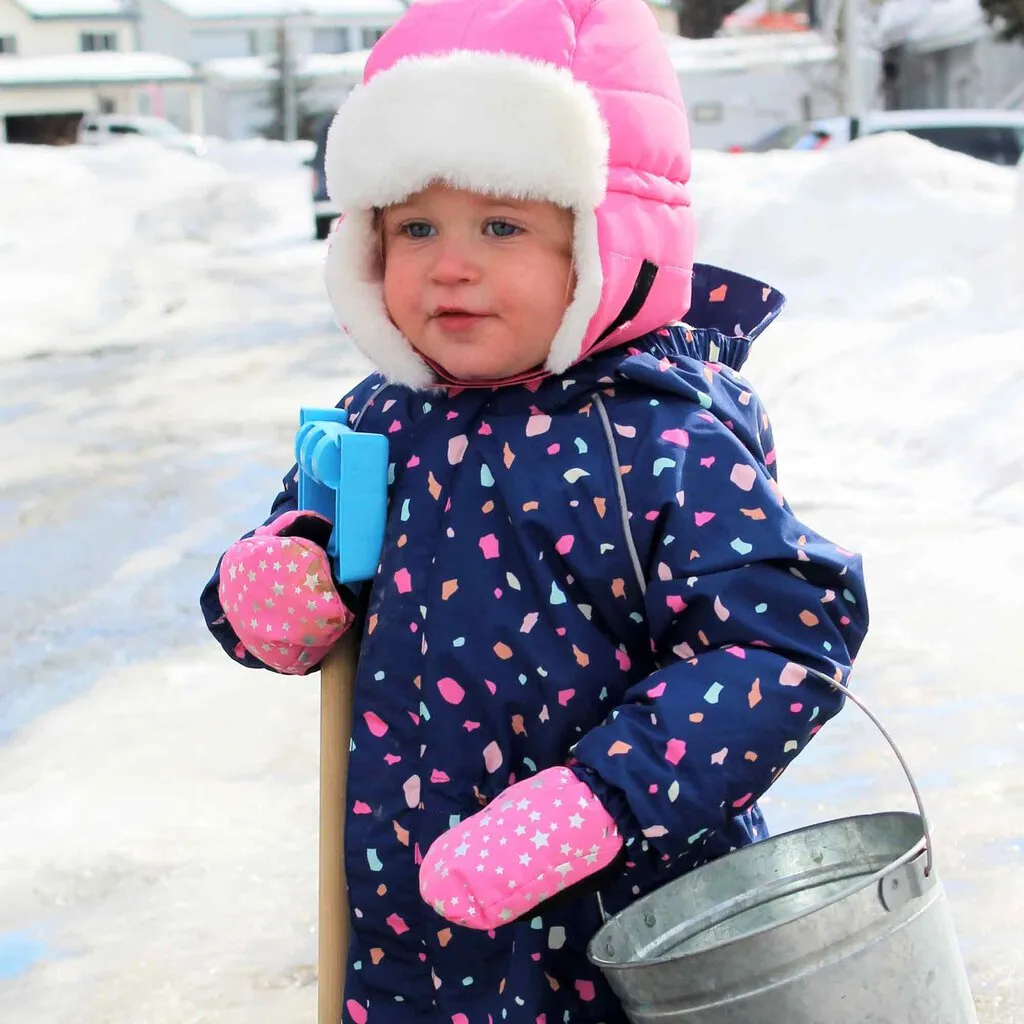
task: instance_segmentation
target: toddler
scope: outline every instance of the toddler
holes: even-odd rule
[[[342,106],[331,129],[326,167],[331,194],[344,212],[330,243],[325,277],[339,321],[378,369],[340,401],[353,429],[386,435],[390,449],[388,521],[377,574],[365,587],[336,587],[324,551],[331,524],[298,508],[294,468],[264,525],[228,549],[201,599],[210,630],[236,662],[292,675],[312,672],[345,630],[359,629],[360,651],[349,767],[345,863],[353,916],[344,1019],[359,1024],[625,1024],[625,1015],[585,948],[603,920],[649,891],[767,833],[756,801],[841,705],[821,675],[845,682],[868,623],[859,559],[802,524],[781,495],[768,416],[738,368],[784,301],[770,286],[695,263],[687,123],[676,78],[653,18],[642,0],[418,0],[372,51],[363,83]]]

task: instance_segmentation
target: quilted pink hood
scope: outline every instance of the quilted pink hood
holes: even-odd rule
[[[364,353],[390,380],[419,388],[439,384],[438,376],[394,327],[384,307],[372,210],[400,201],[435,181],[477,191],[547,200],[574,210],[574,256],[578,283],[543,370],[516,380],[561,373],[590,353],[628,341],[685,315],[689,307],[695,233],[687,186],[690,170],[688,127],[678,81],[654,19],[643,0],[417,0],[372,50],[361,86],[344,102],[330,130],[326,162],[328,189],[343,215],[333,235],[326,270],[328,290],[338,318]]]

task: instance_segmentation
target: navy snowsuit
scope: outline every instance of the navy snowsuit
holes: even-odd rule
[[[584,950],[600,922],[596,886],[609,914],[682,873],[767,834],[756,800],[840,706],[838,695],[805,671],[805,666],[845,681],[868,624],[859,558],[821,537],[795,517],[778,488],[772,434],[762,403],[738,371],[754,339],[782,308],[780,294],[742,276],[698,266],[688,324],[670,326],[531,386],[417,392],[370,375],[341,402],[358,430],[386,434],[390,445],[389,513],[378,575],[359,597],[361,643],[349,777],[345,861],[354,916],[345,1019],[380,1024],[624,1022],[623,1012]],[[520,778],[568,762],[614,816],[627,843],[624,857],[599,877],[490,934],[464,929],[442,920],[418,895],[417,864],[434,839]],[[238,642],[218,603],[215,574],[201,602],[212,632],[232,657],[256,668],[256,658],[234,654]],[[271,519],[297,506],[294,470],[274,503]],[[456,681],[457,703],[439,680]]]

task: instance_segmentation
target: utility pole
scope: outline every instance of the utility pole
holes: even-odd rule
[[[282,105],[282,133],[285,141],[292,142],[297,139],[298,127],[297,94],[295,84],[295,69],[291,35],[290,14],[286,13],[281,17],[279,27],[279,73],[281,77]]]
[[[851,138],[855,138],[859,132],[860,122],[865,112],[863,106],[863,84],[861,56],[861,0],[842,0],[843,4],[842,14],[841,49],[842,83],[841,93],[843,113],[851,119]]]
[[[143,47],[142,21],[140,7],[140,0],[128,0],[126,9],[132,22],[132,29],[133,49],[137,52],[142,51]]]

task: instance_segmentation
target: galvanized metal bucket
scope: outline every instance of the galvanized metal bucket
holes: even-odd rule
[[[642,898],[605,923],[589,944],[588,958],[602,970],[634,1024],[977,1024],[975,1009],[944,891],[933,866],[931,840],[919,790],[899,749],[875,717],[845,686],[820,676],[868,714],[892,748],[908,777],[919,813],[887,812],[829,821],[758,842],[693,871]]]

